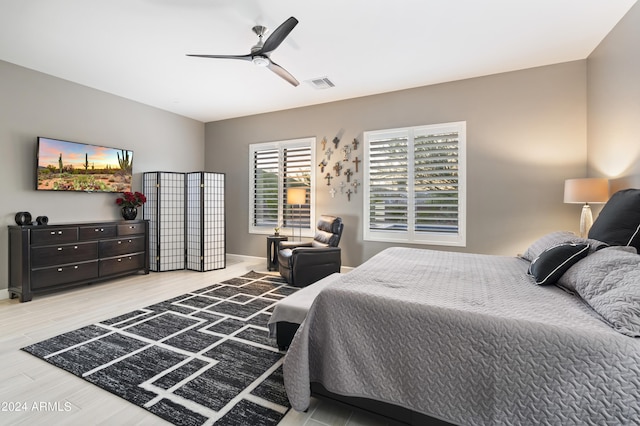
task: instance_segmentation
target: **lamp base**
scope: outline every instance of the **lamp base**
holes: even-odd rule
[[[593,218],[591,210],[589,204],[585,204],[582,209],[580,221],[580,238],[587,238],[590,229],[593,223]]]

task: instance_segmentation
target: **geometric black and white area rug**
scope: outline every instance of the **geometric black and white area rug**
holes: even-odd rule
[[[290,407],[284,388],[282,373],[283,352],[279,351],[273,339],[268,338],[267,322],[274,303],[297,290],[288,286],[280,277],[253,272],[153,305],[28,346],[23,350],[123,398],[176,425],[277,425]]]

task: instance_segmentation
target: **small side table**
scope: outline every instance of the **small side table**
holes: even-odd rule
[[[278,261],[277,257],[278,247],[280,241],[287,241],[289,237],[280,235],[268,235],[267,238],[267,267],[268,271],[273,271],[278,270]]]

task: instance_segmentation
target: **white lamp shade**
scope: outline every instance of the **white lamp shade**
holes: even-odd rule
[[[564,196],[564,203],[575,203],[579,204],[592,203],[606,203],[609,197],[609,181],[605,178],[580,178],[576,179],[569,179],[565,181]]]
[[[306,200],[306,187],[294,187],[292,188],[287,188],[287,204],[294,205],[300,205],[305,204]]]

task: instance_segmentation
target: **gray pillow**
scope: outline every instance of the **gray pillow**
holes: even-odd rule
[[[615,329],[621,333],[633,337],[640,337],[640,257],[632,247],[610,247],[596,251],[571,267],[560,280],[570,280],[577,294],[583,299]]]
[[[572,266],[559,278],[557,285],[572,293],[576,293],[576,284],[584,272],[584,268],[581,266]],[[603,243],[593,240],[584,240],[595,244],[600,243],[600,245],[596,247],[596,251],[591,244],[590,253],[606,248],[612,251],[621,251],[636,254],[636,249],[632,247],[614,246],[610,247]],[[597,256],[595,261],[600,258]]]
[[[541,253],[550,248],[563,243],[572,242],[580,242],[580,238],[574,234],[568,231],[557,231],[545,235],[534,242],[525,252],[521,257],[529,261],[532,261],[538,257]]]

